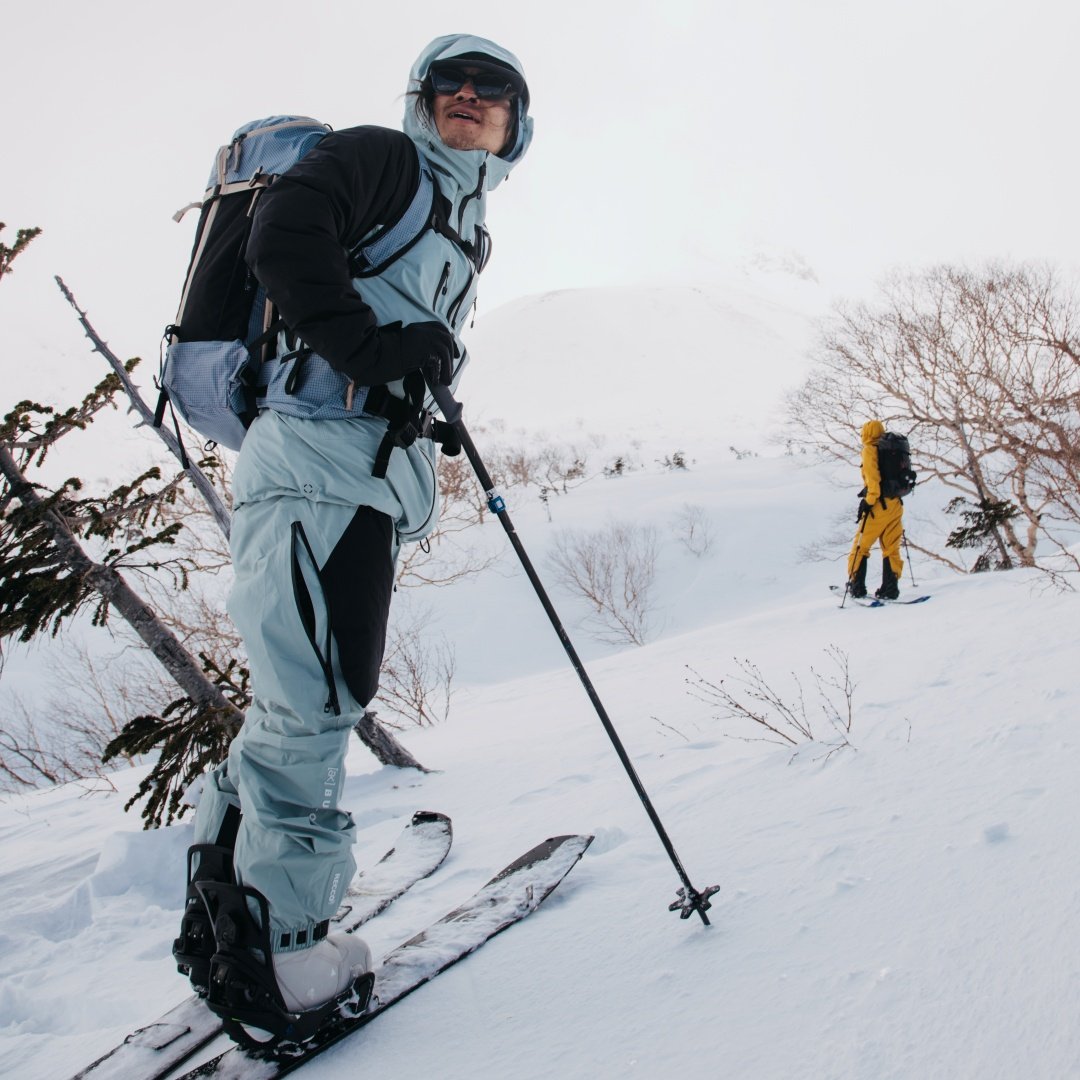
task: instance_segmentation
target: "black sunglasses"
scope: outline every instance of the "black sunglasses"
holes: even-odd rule
[[[471,63],[464,66],[457,64],[443,64],[433,65],[428,72],[434,93],[443,95],[454,94],[460,91],[464,85],[470,84],[479,99],[494,99],[515,97],[521,90],[520,81],[515,79],[511,73],[505,71],[477,70]],[[469,74],[465,67],[474,68],[475,73]]]

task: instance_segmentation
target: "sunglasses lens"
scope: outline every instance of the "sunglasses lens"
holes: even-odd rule
[[[444,68],[431,68],[430,75],[433,88],[437,94],[448,94],[455,93],[464,85],[466,78],[463,73]]]
[[[466,83],[470,83],[478,97],[488,99],[512,97],[518,90],[508,77],[499,74],[482,72],[470,74],[460,68],[441,66],[431,68],[430,75],[433,89],[439,94],[456,94]]]
[[[485,98],[495,98],[510,97],[514,92],[513,87],[505,77],[490,74],[486,75],[477,75],[471,80],[478,96]]]

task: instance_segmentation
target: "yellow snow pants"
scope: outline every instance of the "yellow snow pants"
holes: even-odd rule
[[[893,497],[885,500],[885,505],[875,504],[862,519],[856,532],[848,562],[848,579],[852,577],[862,558],[868,557],[875,543],[880,542],[883,558],[888,560],[897,579],[901,577],[903,563],[900,553],[900,546],[903,533],[902,521],[903,505],[901,499]]]

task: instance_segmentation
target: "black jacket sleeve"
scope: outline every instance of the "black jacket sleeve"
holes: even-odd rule
[[[254,216],[246,256],[248,264],[277,307],[286,324],[329,363],[361,385],[376,385],[393,376],[386,369],[397,361],[399,334],[387,333],[382,343],[375,316],[352,285],[347,253],[376,225],[393,224],[408,207],[419,183],[419,164],[415,147],[404,133],[377,127],[357,127],[328,135],[291,169],[275,181],[261,196]]]

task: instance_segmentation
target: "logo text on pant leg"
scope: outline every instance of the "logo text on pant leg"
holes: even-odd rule
[[[341,872],[337,872],[334,876],[332,880],[327,902],[328,906],[336,904],[336,900],[342,876]]]
[[[323,800],[321,804],[321,809],[332,809],[339,773],[339,769],[335,768],[328,768],[324,782],[323,795]]]

